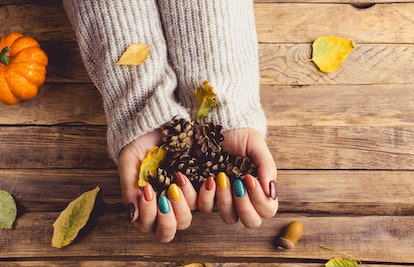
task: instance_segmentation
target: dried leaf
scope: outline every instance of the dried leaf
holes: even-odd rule
[[[138,186],[142,187],[149,183],[148,179],[148,175],[156,176],[156,173],[158,168],[165,157],[166,155],[166,151],[162,146],[160,147],[156,146],[149,151],[146,156],[142,162],[140,166],[138,181]]]
[[[80,230],[85,226],[88,221],[95,204],[96,197],[101,188],[97,187],[95,189],[86,192],[81,195],[76,199],[69,203],[69,204],[61,213],[53,225],[54,227],[54,231],[52,239],[52,246],[57,248],[61,248],[68,245],[72,243],[77,236]]]
[[[357,261],[349,259],[343,258],[339,258],[335,257],[328,261],[325,265],[325,267],[357,267]]]
[[[139,65],[145,61],[148,58],[149,54],[149,46],[145,44],[140,43],[136,43],[131,45],[130,45],[120,58],[118,62],[117,61],[117,65]]]
[[[210,112],[210,109],[215,106],[216,106],[218,102],[217,102],[216,98],[217,96],[215,90],[207,81],[203,81],[200,85],[202,85],[200,87],[196,87],[194,91],[196,96],[197,105],[196,112],[196,118],[195,118],[197,122],[201,122],[205,116],[206,117]]]
[[[350,52],[354,49],[355,45],[353,41],[345,38],[332,36],[322,36],[315,40],[312,46],[313,50],[312,55],[312,59],[322,72],[331,72],[337,69],[346,59]]]
[[[16,220],[17,212],[17,207],[15,202],[11,194],[8,192],[4,190],[0,190],[0,229],[12,229],[13,227],[14,221]]]

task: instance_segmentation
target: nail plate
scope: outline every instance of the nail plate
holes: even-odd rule
[[[276,183],[273,179],[271,182],[270,180],[269,187],[269,191],[270,197],[274,200],[276,199],[277,195],[277,190]]]
[[[219,172],[221,173],[218,173],[217,178],[217,184],[220,189],[225,189],[227,188],[229,183],[227,175],[223,172]]]
[[[177,172],[176,175],[177,184],[181,187],[185,186],[186,182],[186,178],[185,177],[181,172]]]
[[[154,198],[154,192],[152,186],[149,184],[147,184],[144,188],[143,193],[144,191],[144,197],[147,202],[148,200],[148,202],[153,200]]]
[[[205,185],[205,187],[207,191],[211,191],[214,187],[214,178],[215,177],[211,176],[206,180]]]
[[[179,201],[181,197],[180,190],[178,186],[175,183],[171,184],[168,188],[168,196],[174,201]]]
[[[158,201],[159,209],[161,213],[165,214],[169,212],[170,212],[170,206],[168,198],[164,195],[162,197],[161,195]]]
[[[248,190],[252,190],[255,189],[256,185],[256,177],[255,179],[252,175],[248,174],[245,177],[245,183],[246,187]]]
[[[135,207],[133,203],[130,203],[127,205],[128,219],[130,222],[133,220],[135,213]]]
[[[238,197],[243,197],[245,194],[246,193],[245,188],[242,181],[240,179],[236,179],[234,182],[235,190],[235,195]]]

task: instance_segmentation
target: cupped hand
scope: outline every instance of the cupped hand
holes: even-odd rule
[[[251,128],[230,130],[223,133],[225,137],[222,146],[229,153],[238,156],[249,157],[254,163],[257,169],[258,177],[254,177],[251,175],[246,175],[244,181],[237,180],[231,185],[228,176],[221,172],[217,177],[214,185],[219,213],[225,223],[232,224],[240,220],[246,227],[251,228],[260,226],[262,222],[262,218],[271,218],[277,213],[278,205],[276,182],[277,171],[276,165],[265,141],[263,136],[258,132]],[[205,183],[201,188],[198,200],[199,207],[202,212],[211,212],[211,203],[215,201],[209,190],[205,190]]]
[[[196,193],[190,182],[179,187],[174,184],[169,187],[167,196],[163,196],[158,199],[150,183],[142,189],[137,185],[138,166],[146,156],[147,152],[160,143],[161,139],[161,135],[160,131],[156,130],[143,135],[138,138],[126,146],[121,152],[118,162],[118,167],[123,201],[127,206],[131,223],[140,231],[146,233],[153,232],[156,241],[163,243],[167,243],[173,240],[177,230],[187,229],[191,223],[192,218],[191,209],[194,209],[196,205]],[[182,181],[178,178],[177,181]]]

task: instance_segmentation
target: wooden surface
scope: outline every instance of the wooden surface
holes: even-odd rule
[[[209,262],[216,266],[254,266],[311,267],[322,266],[329,259],[342,254],[319,248],[325,245],[350,254],[364,262],[364,266],[409,266],[414,264],[414,1],[381,1],[374,5],[360,1],[306,0],[284,1],[270,0],[254,1],[260,46],[261,86],[262,101],[268,120],[268,143],[279,168],[278,178],[280,210],[274,218],[266,220],[260,229],[247,230],[241,224],[225,225],[217,214],[205,215],[195,212],[191,229],[179,232],[173,243],[160,245],[152,241],[151,236],[138,233],[128,224],[120,197],[118,176],[115,164],[108,158],[106,144],[106,123],[99,94],[89,79],[81,62],[74,34],[59,1],[50,0],[42,1],[8,0],[0,3],[1,33],[17,30],[38,39],[50,58],[47,81],[34,100],[14,106],[0,105],[0,188],[12,193],[19,205],[19,215],[13,230],[0,230],[0,266],[172,266],[193,262]],[[52,224],[67,203],[98,184],[102,189],[102,202],[89,225],[72,245],[60,250],[51,247]],[[329,74],[321,73],[310,60],[312,41],[321,35],[337,35],[353,39],[357,46],[339,70]],[[278,250],[272,244],[282,227],[293,220],[302,220],[305,230],[303,238],[294,250]]]

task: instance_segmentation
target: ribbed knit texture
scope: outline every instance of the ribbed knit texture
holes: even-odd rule
[[[141,0],[137,1],[123,0],[63,0],[64,6],[77,36],[83,61],[89,75],[102,96],[108,125],[107,136],[109,153],[113,160],[117,162],[120,151],[126,145],[138,137],[161,126],[175,116],[189,118],[187,110],[176,102],[174,95],[174,91],[177,86],[177,79],[167,60],[167,48],[163,33],[157,4],[155,0]],[[139,66],[117,66],[116,63],[127,47],[134,43],[143,43],[151,45],[149,58]]]
[[[266,120],[260,103],[259,92],[259,78],[258,49],[252,0],[158,0],[161,18],[171,63],[178,79],[178,93],[181,103],[189,108],[193,108],[195,104],[193,89],[203,80],[207,80],[217,91],[219,104],[206,119],[222,125],[224,130],[248,127],[254,128],[264,135],[266,131]]]

